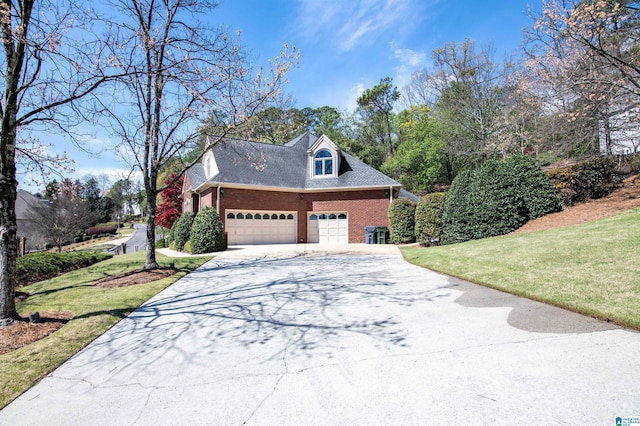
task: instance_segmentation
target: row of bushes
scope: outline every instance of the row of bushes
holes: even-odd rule
[[[561,204],[548,176],[543,172],[535,160],[524,155],[515,155],[503,161],[491,160],[484,163],[482,167],[476,170],[463,172],[455,178],[445,200],[442,213],[443,228],[442,243],[448,244],[506,234],[522,226],[528,221],[552,212],[561,210]]]
[[[62,273],[89,266],[95,263],[111,258],[112,254],[101,252],[62,252],[58,253],[46,252],[41,252],[37,253],[31,253],[16,259],[16,281],[17,285],[26,285],[56,276]]]
[[[225,245],[223,225],[218,213],[212,206],[205,206],[200,209],[196,215],[188,211],[183,213],[174,223],[166,239],[163,244],[175,250],[189,252],[193,254],[200,254],[220,251],[226,249]]]
[[[117,227],[118,226],[115,225],[111,226],[94,226],[87,229],[86,234],[88,236],[98,235],[102,234],[115,235],[117,231]]]
[[[517,229],[528,221],[562,209],[562,204],[568,205],[605,196],[615,188],[616,164],[612,158],[598,158],[569,167],[544,173],[535,160],[527,156],[515,155],[504,161],[489,160],[479,170],[466,170],[457,175],[447,193],[432,193],[421,198],[416,206],[408,200],[394,200],[389,210],[390,240],[395,244],[417,241],[422,245],[447,244],[505,234]]]
[[[442,192],[437,192],[428,194],[420,198],[417,205],[406,199],[397,199],[392,202],[389,211],[390,237],[390,241],[395,244],[409,243],[417,241],[424,246],[435,245],[439,244],[442,233],[442,212],[446,194]]]
[[[393,243],[404,243],[416,241],[423,245],[429,245],[440,242],[446,244],[505,234],[518,228],[530,220],[561,209],[561,205],[555,190],[549,178],[541,169],[534,159],[522,155],[515,155],[504,161],[489,160],[480,169],[463,171],[455,178],[447,194],[439,193],[430,194],[420,199],[417,207],[409,201],[402,199],[394,200],[389,210],[390,238]]]

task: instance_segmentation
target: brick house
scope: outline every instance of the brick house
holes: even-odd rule
[[[200,206],[213,206],[220,213],[230,245],[246,244],[295,243],[365,243],[365,226],[388,226],[388,208],[391,200],[400,196],[411,198],[412,194],[401,189],[401,184],[344,152],[325,135],[319,137],[306,133],[283,145],[276,145],[232,139],[226,139],[215,144],[205,155],[201,162],[192,166],[185,175],[183,190],[184,211],[197,212]]]

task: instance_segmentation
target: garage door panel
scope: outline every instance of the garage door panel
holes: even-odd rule
[[[225,230],[228,236],[228,241],[229,245],[248,244],[294,243],[297,241],[297,228],[296,213],[292,212],[261,212],[255,211],[227,210],[227,220],[225,224]]]
[[[307,221],[308,227],[308,241],[311,243],[348,243],[348,221],[346,213],[324,212],[315,212],[310,214]]]

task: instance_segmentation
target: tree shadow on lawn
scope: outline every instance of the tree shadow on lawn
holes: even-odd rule
[[[417,268],[411,274],[416,284],[423,278],[420,268],[401,263],[393,270],[388,270],[388,257],[384,262],[376,256],[350,257],[326,257],[298,256],[293,258],[244,261],[211,261],[146,303],[94,343],[95,351],[89,356],[95,361],[105,357],[117,358],[120,364],[136,364],[137,370],[151,368],[156,360],[161,361],[164,356],[187,363],[210,363],[218,357],[243,348],[245,354],[256,350],[263,362],[301,356],[308,359],[318,356],[325,359],[334,357],[336,351],[359,345],[385,348],[392,347],[409,348],[407,325],[394,315],[398,307],[405,308],[423,304],[449,295],[445,289],[424,285],[399,285],[396,274],[403,268]]]

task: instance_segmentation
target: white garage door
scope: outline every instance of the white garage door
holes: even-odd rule
[[[228,242],[229,245],[266,244],[297,243],[297,212],[291,212],[273,211],[275,212],[261,211],[227,210],[226,213],[225,232],[227,232]]]
[[[343,212],[338,213],[315,213],[309,214],[308,221],[308,243],[348,243],[348,227],[347,214]]]

